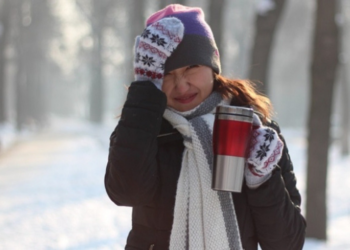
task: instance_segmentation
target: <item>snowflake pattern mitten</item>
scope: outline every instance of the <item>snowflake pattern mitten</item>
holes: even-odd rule
[[[258,116],[254,113],[253,124],[252,137],[250,143],[249,153],[247,161],[247,166],[245,170],[245,177],[248,187],[252,188],[256,188],[270,178],[272,171],[276,166],[281,157],[284,145],[277,133],[274,129],[262,125],[262,124]]]
[[[166,17],[148,26],[141,35],[136,38],[135,45],[135,59],[134,63],[135,79],[138,80],[150,80],[161,90],[164,74],[164,69],[166,60],[177,47],[183,38],[184,32],[184,25],[178,18],[172,17]]]

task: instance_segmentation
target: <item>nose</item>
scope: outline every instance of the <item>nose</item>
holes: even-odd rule
[[[180,93],[185,93],[190,88],[190,84],[187,80],[183,75],[176,75],[175,82],[175,86],[176,90]]]

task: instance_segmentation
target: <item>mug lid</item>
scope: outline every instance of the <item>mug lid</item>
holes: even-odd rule
[[[254,110],[253,109],[249,107],[245,107],[228,105],[218,105],[216,109],[216,115],[224,114],[229,115],[237,115],[244,116],[253,117]]]

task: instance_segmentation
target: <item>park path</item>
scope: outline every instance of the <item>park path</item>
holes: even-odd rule
[[[122,249],[128,231],[130,218],[130,210],[116,207],[106,196],[103,184],[103,180],[108,150],[107,140],[103,141],[83,133],[46,132],[28,138],[17,143],[5,152],[0,154],[0,250],[9,250],[24,249],[28,250],[53,249],[95,249]]]

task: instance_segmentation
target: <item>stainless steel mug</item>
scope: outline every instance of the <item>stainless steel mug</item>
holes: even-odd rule
[[[253,109],[249,108],[235,106],[223,105],[218,107],[217,106],[213,131],[213,141],[214,161],[212,181],[212,189],[219,191],[241,192],[244,175],[244,171],[247,147],[248,147],[250,137],[252,128],[253,114]]]

